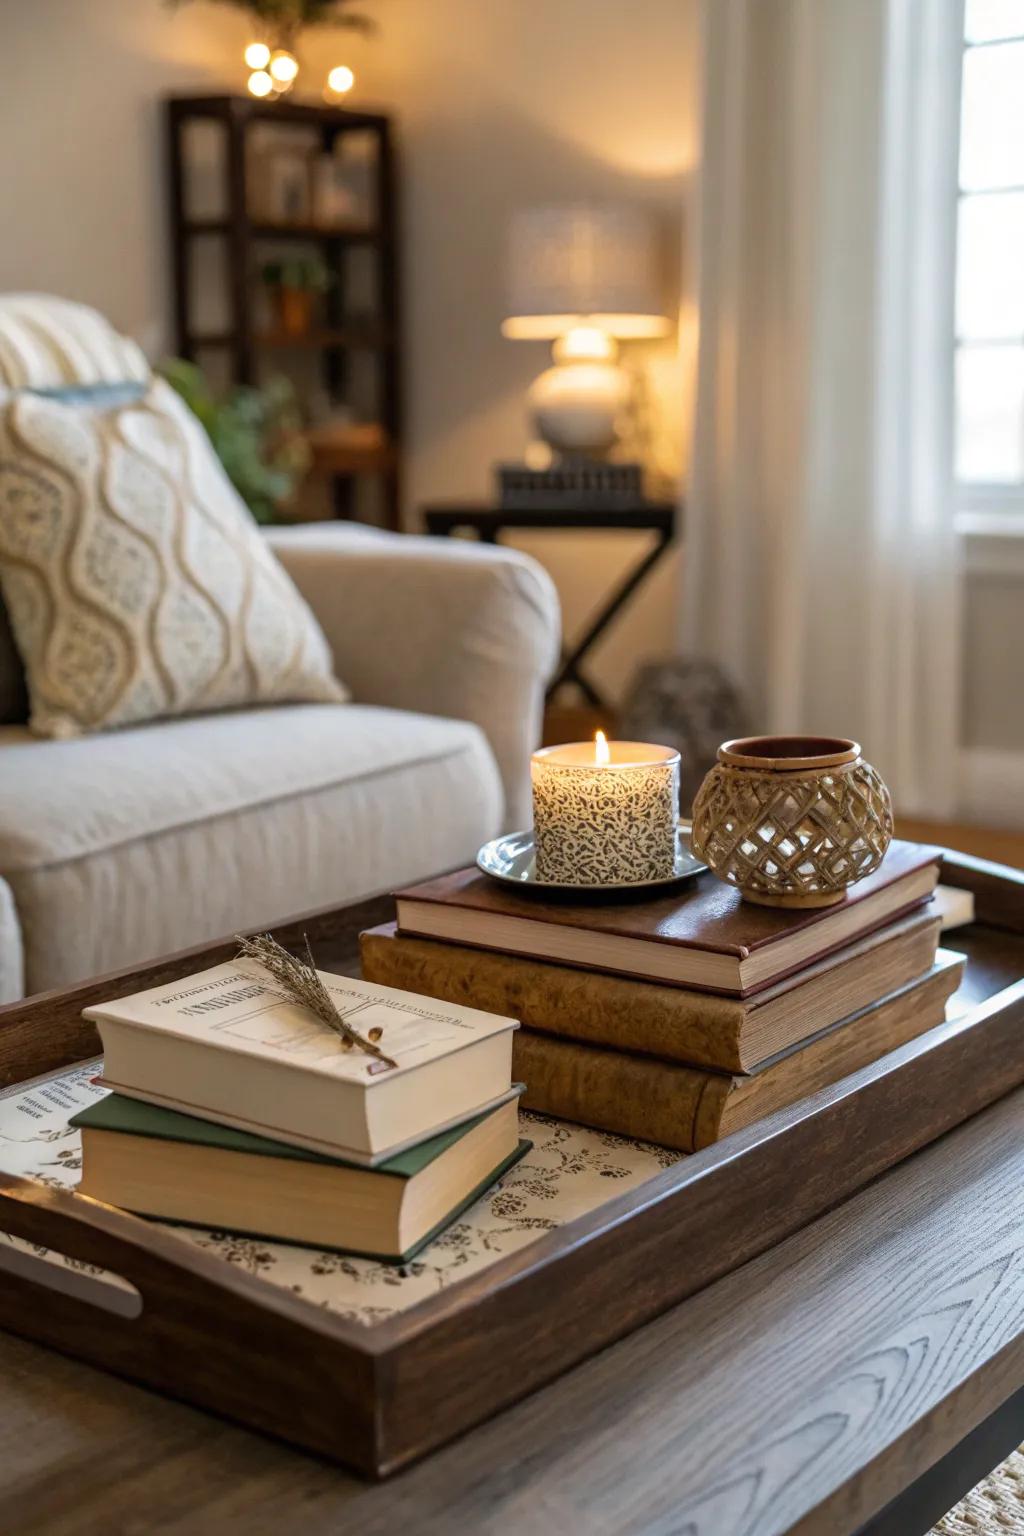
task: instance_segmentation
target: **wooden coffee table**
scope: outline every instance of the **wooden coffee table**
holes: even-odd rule
[[[48,1533],[105,1531],[216,1532],[421,1532],[600,1533],[664,1532],[680,1536],[854,1536],[922,1536],[949,1506],[1024,1438],[1024,1089],[1009,1094],[801,1231],[382,1487],[369,1485],[327,1464],[9,1336],[0,1334],[0,1530]],[[1017,915],[1024,931],[1024,877],[1019,877]],[[989,876],[971,861],[980,888]]]

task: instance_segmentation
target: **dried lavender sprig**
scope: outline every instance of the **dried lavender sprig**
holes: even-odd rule
[[[237,936],[240,958],[249,959],[259,964],[278,984],[285,999],[307,1009],[342,1038],[349,1046],[353,1045],[390,1067],[397,1068],[397,1062],[385,1053],[369,1038],[363,1036],[342,1016],[316,970],[308,940],[304,935],[308,964],[294,957],[268,934],[249,937]]]

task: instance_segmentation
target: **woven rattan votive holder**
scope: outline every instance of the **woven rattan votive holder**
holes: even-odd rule
[[[782,907],[821,907],[841,901],[847,888],[878,868],[894,833],[890,795],[880,776],[862,757],[858,743],[844,738],[782,736],[746,738],[725,743],[718,751],[718,761],[704,779],[693,805],[692,848],[719,878],[739,888],[744,898],[757,904]]]
[[[547,748],[534,753],[531,762],[537,878],[543,883],[585,887],[638,886],[675,877],[680,757],[674,749],[636,742],[605,742],[601,732],[598,740]]]

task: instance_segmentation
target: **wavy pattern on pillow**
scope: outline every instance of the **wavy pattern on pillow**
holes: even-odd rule
[[[341,700],[346,693],[332,675],[328,648],[315,618],[262,538],[216,459],[201,426],[170,387],[157,380],[142,399],[99,416],[38,395],[14,394],[0,405],[0,585],[27,674],[33,731],[46,736],[67,736],[185,713],[260,703]]]

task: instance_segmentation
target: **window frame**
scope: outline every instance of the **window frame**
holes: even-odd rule
[[[1024,477],[1013,482],[976,481],[960,479],[956,474],[955,455],[956,437],[959,433],[959,412],[954,413],[954,454],[953,477],[955,490],[957,531],[965,535],[1024,536]],[[958,165],[956,203],[957,248],[956,253],[956,277],[959,284],[959,244],[960,210],[967,199],[1007,195],[1024,191],[1024,186],[1018,184],[996,188],[963,188]],[[1024,347],[1024,333],[1020,338],[964,339],[959,333],[955,310],[952,325],[952,365],[954,373],[954,390],[958,359],[962,351],[977,347],[997,345]],[[984,49],[1018,43],[1024,44],[1024,29],[1000,37],[970,41],[964,33],[961,55],[965,63],[969,54]]]

